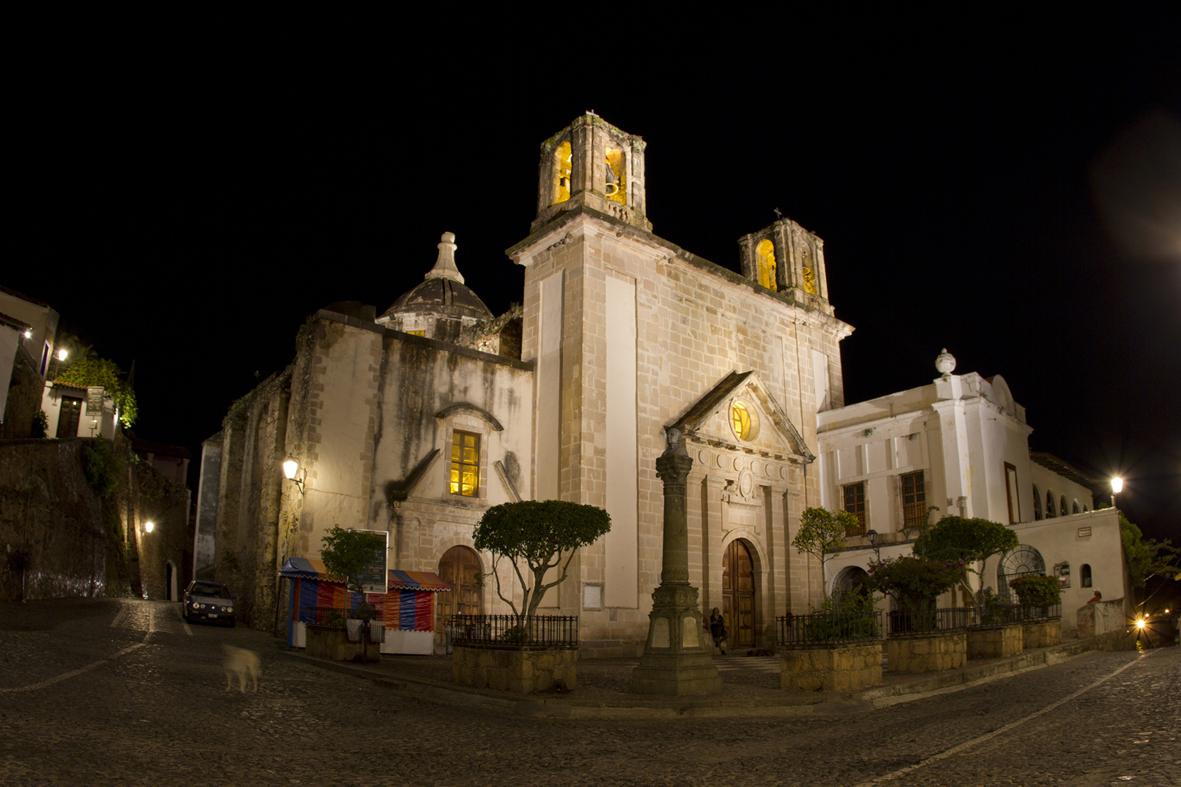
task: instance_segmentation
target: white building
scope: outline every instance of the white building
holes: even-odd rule
[[[945,350],[935,363],[942,375],[927,385],[818,414],[819,457],[822,505],[831,510],[848,510],[858,517],[861,529],[848,539],[850,545],[826,563],[826,588],[836,590],[855,584],[872,560],[909,554],[918,527],[927,522],[929,506],[931,524],[946,514],[985,519],[1009,525],[1016,531],[1022,547],[983,566],[983,586],[1007,593],[1007,577],[1032,570],[1058,576],[1063,588],[1063,627],[1074,628],[1076,611],[1099,589],[1107,600],[1129,597],[1116,511],[1094,511],[1093,480],[1049,454],[1029,452],[1025,409],[1015,401],[1005,380],[998,375],[986,379],[975,373],[954,375],[955,361]],[[949,603],[964,605],[971,603],[954,592]]]

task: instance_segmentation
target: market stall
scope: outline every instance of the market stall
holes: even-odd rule
[[[384,624],[385,636],[381,646],[381,653],[429,655],[433,653],[435,593],[450,592],[452,588],[433,572],[408,571],[389,569],[388,590],[385,594],[366,594],[367,601],[376,608],[378,620]],[[361,593],[347,593],[342,580],[329,576],[322,562],[313,558],[292,557],[285,562],[279,574],[291,582],[288,609],[288,646],[303,648],[306,644],[306,624],[315,620],[316,610],[327,608],[354,609],[361,603]]]

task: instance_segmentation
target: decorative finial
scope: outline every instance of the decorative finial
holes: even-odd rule
[[[956,367],[957,363],[955,357],[949,353],[946,348],[943,348],[940,354],[935,361],[935,365],[938,371],[942,374],[946,379]]]
[[[773,209],[777,219],[778,220],[782,219],[782,213],[777,207]]]
[[[434,267],[425,275],[424,279],[445,278],[464,284],[464,278],[457,269],[454,259],[454,253],[457,247],[454,232],[444,232],[441,237],[441,241],[438,245],[439,253]]]

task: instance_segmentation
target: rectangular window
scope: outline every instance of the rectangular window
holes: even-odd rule
[[[844,509],[857,517],[858,525],[856,529],[847,530],[846,536],[862,536],[866,531],[865,483],[859,482],[842,486]]]
[[[480,435],[455,430],[453,435],[450,470],[450,493],[473,497],[478,496],[480,445]]]
[[[926,504],[924,476],[922,471],[900,475],[903,510],[903,529],[921,527],[925,524],[926,516]]]
[[[1018,496],[1017,473],[1015,466],[1005,461],[1004,465],[1008,505],[1009,524],[1015,524],[1021,521],[1019,502]]]

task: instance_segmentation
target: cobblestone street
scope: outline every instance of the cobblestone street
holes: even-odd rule
[[[177,603],[76,599],[0,606],[0,783],[7,785],[408,785],[436,787],[474,785],[836,785],[1181,784],[1181,647],[1137,653],[1089,653],[1069,661],[964,689],[871,710],[828,703],[797,717],[760,717],[647,719],[610,716],[608,708],[597,718],[535,718],[455,701],[444,703],[294,658],[261,632],[183,624]],[[257,650],[263,659],[258,693],[225,692],[221,642]],[[742,668],[727,665],[728,681],[742,680]],[[766,683],[766,671],[756,666],[750,680]]]

